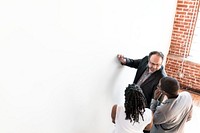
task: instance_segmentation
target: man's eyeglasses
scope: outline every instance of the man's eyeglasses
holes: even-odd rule
[[[157,88],[161,89],[161,87],[158,83]]]
[[[153,66],[158,66],[156,67],[161,66],[161,64],[157,64],[150,61],[149,60],[149,64],[151,64]]]
[[[161,85],[158,84],[157,87],[160,91],[162,94],[163,92],[162,88],[161,90]]]

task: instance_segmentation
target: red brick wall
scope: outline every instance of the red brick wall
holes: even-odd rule
[[[175,14],[173,30],[171,38],[171,42],[169,52],[167,56],[166,63],[166,71],[168,75],[174,77],[178,79],[180,83],[182,88],[185,89],[191,90],[200,93],[200,64],[195,63],[188,60],[186,59],[189,55],[193,35],[198,13],[198,9],[200,4],[200,0],[178,0],[177,3],[176,14]]]

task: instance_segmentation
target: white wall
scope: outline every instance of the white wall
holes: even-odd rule
[[[121,53],[128,57],[140,58],[147,54],[152,50],[161,50],[166,54],[168,51],[176,5],[176,1],[172,0],[113,0],[27,0],[1,0],[0,3],[0,133],[108,133],[112,131],[113,125],[111,122],[110,113],[112,105],[116,103],[123,104],[124,88],[133,81],[135,70],[120,65],[116,58],[117,53]]]

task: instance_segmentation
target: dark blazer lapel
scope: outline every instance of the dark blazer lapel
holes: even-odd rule
[[[142,67],[140,71],[138,71],[135,81],[136,81],[136,84],[141,77],[144,72],[147,68],[148,67],[143,67],[143,69]]]
[[[156,72],[152,74],[142,83],[141,87],[142,86],[152,81],[153,80],[155,80],[157,73],[158,72]]]

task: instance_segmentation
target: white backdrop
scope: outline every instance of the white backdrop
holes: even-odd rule
[[[110,133],[113,129],[113,125],[111,122],[110,113],[112,105],[116,103],[123,104],[124,89],[128,84],[133,82],[135,70],[127,67],[122,67],[116,59],[116,54],[121,53],[128,57],[136,58],[140,58],[146,55],[152,50],[160,50],[167,54],[169,46],[175,12],[176,4],[175,0],[108,0],[8,0],[1,0],[0,3],[0,133]]]

